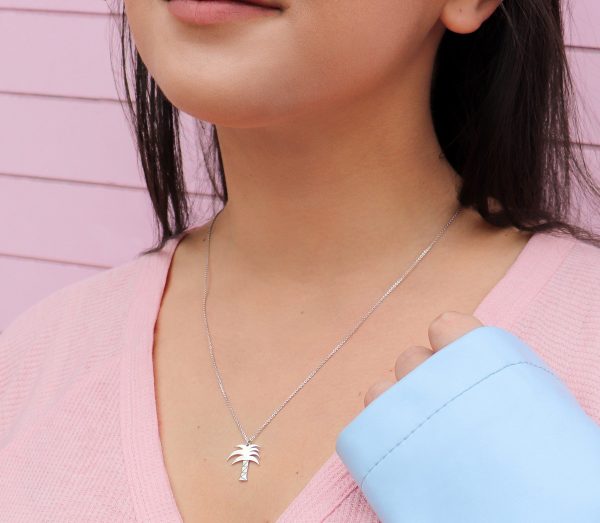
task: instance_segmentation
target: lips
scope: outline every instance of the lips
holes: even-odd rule
[[[282,10],[283,6],[279,3],[277,3],[271,0],[229,0],[231,1],[242,4],[250,5],[267,8]],[[219,1],[217,0],[193,0],[196,1],[202,2],[209,1]]]
[[[243,4],[252,5],[269,8],[277,9],[281,9],[281,5],[276,4],[273,2],[266,0],[233,0]],[[201,1],[205,1],[203,0],[198,0]]]

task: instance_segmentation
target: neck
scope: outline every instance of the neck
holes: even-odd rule
[[[228,192],[228,202],[216,220],[213,233],[233,256],[254,272],[304,281],[363,270],[379,258],[399,255],[413,257],[426,247],[458,208],[457,194],[460,178],[444,158],[440,158],[441,149],[436,137],[430,115],[427,89],[408,92],[408,83],[377,92],[338,107],[323,108],[315,119],[304,118],[283,124],[252,128],[219,127],[218,132]]]

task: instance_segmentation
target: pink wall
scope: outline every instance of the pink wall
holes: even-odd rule
[[[153,242],[151,212],[138,167],[134,146],[117,100],[109,56],[109,44],[116,35],[116,19],[110,16],[103,0],[0,0],[0,190],[0,330],[24,309],[58,288],[129,259]],[[584,114],[584,138],[586,150],[596,170],[600,173],[600,30],[600,2],[596,0],[572,0],[574,22],[569,24],[567,36]],[[200,210],[206,208],[206,202],[196,184],[189,184]],[[197,179],[197,172],[192,167],[195,158],[190,155],[186,161],[187,180]]]

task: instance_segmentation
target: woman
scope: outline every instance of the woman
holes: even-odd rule
[[[6,521],[374,521],[378,520],[334,451],[336,435],[377,395],[444,346],[481,324],[494,324],[515,331],[552,364],[588,412],[600,422],[600,238],[569,221],[571,189],[577,185],[595,213],[600,192],[578,157],[568,126],[570,86],[562,38],[559,2],[507,0],[362,1],[264,0],[264,7],[198,2],[124,0],[124,64],[129,60],[128,27],[137,52],[133,117],[142,162],[160,233],[160,243],[134,260],[60,290],[22,314],[0,337],[3,392],[0,508]],[[202,143],[216,201],[226,204],[215,219],[190,228],[179,159],[178,109],[210,124],[209,144]],[[235,462],[236,445],[257,441],[258,450]],[[397,277],[402,282],[385,296]]]

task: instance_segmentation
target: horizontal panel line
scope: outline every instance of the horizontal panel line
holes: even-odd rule
[[[91,102],[99,102],[124,103],[127,101],[117,98],[95,97],[91,96],[75,95],[67,95],[47,93],[18,91],[0,90],[0,95],[24,97],[35,97],[39,98],[67,100]]]
[[[113,268],[110,266],[93,264],[82,262],[77,262],[65,260],[46,258],[37,257],[24,255],[20,255],[0,252],[0,258],[4,258],[21,260],[34,261],[53,264],[58,265],[65,265],[78,267],[82,268],[107,269]]]
[[[584,148],[599,148],[600,146],[600,144],[584,142],[576,143],[578,142],[571,142],[573,146],[574,145],[579,145]]]
[[[88,16],[103,17],[120,16],[120,13],[114,13],[107,8],[106,12],[83,11],[67,9],[61,10],[57,9],[17,7],[0,7],[0,11],[20,13],[30,13],[54,15],[61,15]]]
[[[600,54],[600,47],[590,46],[580,45],[574,44],[576,45],[568,44],[570,45],[566,45],[567,49],[572,49],[572,50],[588,52],[596,53]]]
[[[595,149],[599,149],[600,151],[600,144],[590,143],[581,143],[584,149],[587,148]]]
[[[52,183],[56,183],[70,185],[79,185],[103,187],[104,188],[133,190],[140,192],[147,192],[147,188],[122,184],[103,182],[99,182],[71,179],[66,179],[34,175],[0,172],[0,178],[5,177]],[[208,197],[212,197],[213,194],[201,192],[190,191],[186,191],[186,194],[195,196]]]

